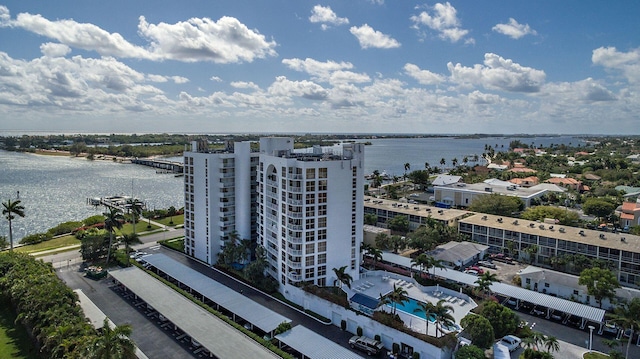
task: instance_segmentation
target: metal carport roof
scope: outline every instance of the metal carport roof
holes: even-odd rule
[[[358,355],[317,333],[301,325],[297,325],[290,330],[284,333],[276,335],[275,338],[304,355],[304,357],[312,359],[333,359],[337,358],[344,359],[351,359],[364,358]]]
[[[289,318],[285,317],[214,280],[163,254],[155,254],[143,257],[144,260],[168,275],[203,295],[210,300],[249,322],[263,331],[269,333],[276,329],[278,325],[284,322],[292,322]]]
[[[604,320],[605,311],[602,309],[556,297],[504,283],[494,283],[490,288],[494,293],[528,302],[570,314],[601,324]],[[478,286],[475,282],[479,277],[451,269],[431,268],[429,272],[443,278],[467,285],[472,286]],[[407,268],[411,267],[411,259],[390,253],[384,252],[382,260],[403,266]]]
[[[277,356],[239,331],[178,293],[168,287],[158,280],[136,267],[131,267],[108,272],[114,279],[121,283],[145,302],[152,307],[217,357],[224,358],[277,358]]]

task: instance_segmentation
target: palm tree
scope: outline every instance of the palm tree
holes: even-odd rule
[[[351,288],[351,283],[353,279],[351,275],[345,272],[345,271],[347,267],[346,265],[336,269],[338,268],[333,268],[333,270],[336,276],[336,280],[334,282],[334,287],[338,281],[339,282],[341,283],[340,289],[341,287],[342,289],[342,284],[346,284],[348,288]]]
[[[629,339],[627,346],[625,358],[629,359],[629,351],[631,340],[635,329],[640,326],[640,298],[635,298],[628,304],[624,304],[620,306],[615,308],[613,317],[611,321],[616,324],[622,327],[624,334],[628,329],[630,332]]]
[[[381,186],[382,185],[383,179],[379,171],[378,170],[374,170],[372,174],[372,187],[377,188]]]
[[[455,319],[452,315],[454,310],[453,306],[446,304],[445,299],[440,299],[436,304],[434,310],[436,329],[436,337],[438,336],[439,328],[441,332],[443,326],[450,326],[455,323]]]
[[[367,254],[372,257],[373,261],[373,267],[375,270],[377,261],[382,260],[382,254],[383,252],[379,249],[375,247],[369,247],[368,251],[367,249]]]
[[[436,305],[428,301],[423,302],[418,300],[417,305],[417,306],[414,310],[414,312],[423,312],[425,315],[425,334],[428,335],[428,331],[429,319],[431,315],[435,313],[436,309]]]
[[[457,158],[453,158],[451,161],[452,165],[452,167],[456,167],[458,163],[458,159]]]
[[[445,269],[446,271],[446,268],[443,263],[445,263],[440,259],[436,259],[435,257],[431,256],[427,256],[427,262],[425,265],[426,270],[427,268],[427,272],[430,268],[434,268],[433,276],[434,275],[435,277],[435,268]]]
[[[385,304],[391,305],[394,308],[392,313],[395,317],[397,305],[409,301],[408,292],[401,286],[396,286],[394,283],[393,287],[393,291],[392,291],[385,295],[380,294],[380,305]]]
[[[121,241],[124,242],[125,246],[126,258],[126,263],[128,267],[129,265],[129,248],[131,244],[140,242],[138,235],[134,233],[130,234],[123,234]]]
[[[13,251],[13,246],[12,225],[12,220],[16,218],[14,216],[25,217],[24,208],[21,204],[20,199],[12,202],[10,198],[7,202],[3,202],[3,209],[2,213],[9,222],[9,231],[10,251]]]
[[[557,338],[553,336],[544,336],[544,347],[548,350],[546,351],[550,353],[552,352],[559,351],[560,347],[559,348],[559,343]]]
[[[141,215],[144,207],[143,203],[135,199],[131,199],[129,200],[128,201],[128,207],[131,213],[132,217],[133,231],[134,236],[136,232],[136,221],[137,217]]]
[[[104,227],[109,233],[109,244],[106,262],[107,267],[110,259],[114,233],[116,229],[121,229],[123,225],[124,217],[119,209],[115,208],[110,208],[108,212],[104,212],[103,214],[105,217]]]
[[[136,358],[135,351],[135,344],[130,338],[132,331],[131,325],[122,325],[111,328],[108,322],[108,318],[104,318],[104,325],[101,334],[95,340],[89,348],[89,357],[97,359],[110,359],[114,358],[123,359]]]
[[[443,158],[442,157],[439,163],[443,166],[445,166],[446,162],[447,161]]]
[[[175,207],[174,206],[170,206],[168,209],[167,213],[170,217],[170,221],[169,224],[172,225],[174,224],[173,219],[173,215],[174,217],[177,213],[177,211]]]
[[[491,290],[490,289],[491,285],[495,282],[499,281],[497,274],[486,271],[478,277],[478,278],[475,282],[478,286],[478,290],[480,290],[485,296],[486,297]]]
[[[429,258],[425,253],[421,253],[421,254],[411,260],[411,264],[412,268],[414,266],[418,267],[420,272],[423,273],[426,266],[428,262],[429,264]]]

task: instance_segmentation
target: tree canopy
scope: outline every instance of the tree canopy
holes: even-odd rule
[[[551,206],[536,206],[534,207],[529,207],[521,214],[521,218],[534,221],[544,221],[544,219],[549,218],[557,219],[559,222],[559,224],[565,225],[569,225],[573,224],[579,220],[579,217],[577,213],[560,208]]]
[[[512,213],[520,211],[524,208],[524,203],[519,197],[506,196],[495,193],[480,196],[473,200],[469,209],[472,211],[490,214],[506,216],[510,216]]]
[[[455,355],[455,359],[485,359],[484,351],[480,348],[474,345],[466,345],[459,348]]]
[[[389,229],[395,232],[406,233],[408,232],[410,228],[408,216],[402,215],[397,215],[387,221],[387,225]]]
[[[578,284],[587,286],[588,294],[594,297],[599,304],[600,308],[602,308],[602,300],[606,298],[611,299],[615,298],[615,289],[620,288],[620,285],[614,273],[610,270],[597,267],[584,269],[580,274]]]
[[[460,325],[465,328],[465,332],[469,334],[474,345],[480,348],[485,349],[490,347],[495,339],[494,331],[490,321],[482,316],[474,314],[468,314],[461,320]]]
[[[488,319],[492,326],[496,337],[500,338],[506,335],[513,334],[515,333],[521,320],[516,313],[511,309],[493,301],[486,301],[482,307],[479,313],[482,316]]]
[[[599,218],[608,217],[615,211],[616,205],[606,200],[601,199],[597,198],[588,198],[583,204],[582,208],[585,214],[593,215]]]

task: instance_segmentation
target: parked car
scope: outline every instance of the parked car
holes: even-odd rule
[[[574,315],[571,315],[567,320],[567,324],[568,324],[575,327],[579,327],[581,324],[581,318]]]
[[[480,266],[492,269],[496,269],[498,267],[495,264],[489,261],[479,261],[478,264]]]
[[[531,314],[538,316],[545,316],[546,314],[546,308],[538,306],[535,306],[531,312]]]
[[[509,298],[506,302],[506,305],[511,307],[515,307],[517,304],[517,300],[513,298]]]
[[[502,338],[498,343],[506,347],[507,347],[510,352],[514,351],[520,346],[521,340],[521,339],[515,336],[511,335],[507,335]]]
[[[603,332],[615,335],[617,334],[619,329],[615,324],[610,321],[606,321],[604,326],[603,328]]]
[[[356,348],[360,350],[365,351],[369,355],[378,355],[383,348],[383,344],[379,341],[363,336],[352,336],[349,340],[349,344],[351,348]]]
[[[555,321],[562,321],[564,318],[564,313],[560,311],[555,311],[551,313],[550,318]]]

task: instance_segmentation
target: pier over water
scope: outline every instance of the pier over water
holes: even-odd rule
[[[144,158],[136,158],[131,160],[131,163],[136,164],[143,165],[160,169],[178,174],[183,174],[184,168],[183,163],[163,160]]]

